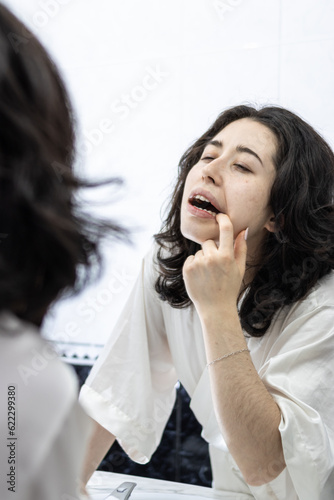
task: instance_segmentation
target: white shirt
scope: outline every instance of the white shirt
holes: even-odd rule
[[[154,287],[157,274],[153,264],[154,256],[153,250],[144,259],[141,273],[110,339],[82,389],[80,399],[88,414],[113,434],[132,459],[140,463],[147,463],[160,441],[162,433],[174,404],[176,380],[180,380],[191,398],[191,408],[203,428],[202,434],[209,444],[215,489],[231,492],[231,498],[266,500],[334,500],[334,272],[322,279],[306,299],[280,311],[264,337],[247,339],[253,362],[263,382],[281,409],[282,416],[279,428],[287,467],[275,480],[260,487],[253,487],[246,484],[221,435],[214,412],[200,321],[194,307],[176,309],[159,299]],[[267,464],[274,468],[276,464]]]
[[[79,482],[85,447],[90,434],[91,422],[77,401],[78,387],[77,378],[71,369],[58,359],[52,347],[40,338],[39,332],[32,325],[24,323],[8,313],[1,313],[0,318],[0,365],[1,369],[0,386],[0,427],[1,435],[0,458],[0,500],[77,500],[88,497],[81,496],[79,490]]]

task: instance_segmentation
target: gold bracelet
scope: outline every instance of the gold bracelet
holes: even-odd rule
[[[206,365],[208,367],[219,361],[234,355],[244,352],[250,352],[248,348],[244,348],[246,349],[243,349],[236,351],[230,353],[225,355],[218,358],[217,358]]]

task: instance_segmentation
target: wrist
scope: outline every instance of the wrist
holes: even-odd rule
[[[232,305],[223,304],[225,305],[220,304],[219,306],[210,306],[199,312],[199,315],[203,329],[223,329],[227,332],[229,331],[233,332],[237,328],[241,328],[237,307],[236,305],[230,306]]]
[[[201,323],[204,341],[208,362],[218,357],[238,350],[247,348],[247,346],[240,323],[237,311],[235,307],[235,311],[220,311],[219,314],[210,314],[209,310],[201,319]]]

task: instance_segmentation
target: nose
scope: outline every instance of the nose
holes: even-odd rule
[[[222,183],[222,163],[220,158],[217,158],[205,164],[202,169],[202,176],[203,180],[219,185]]]

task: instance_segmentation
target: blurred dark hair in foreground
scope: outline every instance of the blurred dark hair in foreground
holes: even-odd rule
[[[128,240],[128,231],[116,223],[93,217],[82,210],[78,200],[78,190],[110,183],[116,186],[122,182],[118,178],[100,183],[93,183],[79,179],[73,170],[75,158],[75,126],[73,112],[66,90],[58,71],[48,54],[35,37],[7,8],[0,4],[0,233],[0,310],[9,310],[21,318],[39,325],[51,303],[64,292],[77,293],[101,267],[100,240],[105,236]]]

